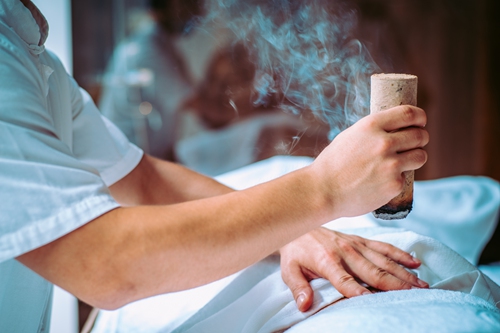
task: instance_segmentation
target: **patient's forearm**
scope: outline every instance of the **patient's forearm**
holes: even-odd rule
[[[329,217],[323,210],[328,206],[321,195],[304,197],[301,193],[315,193],[314,182],[309,180],[309,173],[300,170],[275,181],[246,190],[212,198],[167,206],[144,206],[115,209],[60,239],[20,257],[19,260],[47,279],[67,290],[88,303],[103,308],[114,308],[135,300],[157,294],[195,287],[227,276],[263,258],[282,246],[313,228],[311,221],[316,221],[316,227],[328,221]]]

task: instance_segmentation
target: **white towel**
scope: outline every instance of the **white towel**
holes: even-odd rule
[[[496,333],[500,332],[500,312],[492,305],[481,298],[465,293],[438,289],[424,290],[414,290],[378,293],[372,295],[348,299],[328,307],[294,326],[285,332],[290,333],[309,333],[313,332],[330,333],[351,333],[355,332],[372,333],[426,333],[430,332],[449,333],[467,332]]]
[[[500,287],[493,282],[462,257],[448,247],[433,239],[400,229],[375,227],[375,228],[344,230],[349,233],[355,233],[364,237],[390,243],[408,252],[413,252],[422,262],[422,266],[413,271],[422,279],[426,281],[435,289],[412,291],[396,291],[388,293],[381,293],[385,296],[369,295],[346,300],[319,311],[342,297],[328,281],[321,279],[310,281],[315,293],[315,300],[311,309],[304,314],[297,309],[292,294],[282,280],[277,259],[271,257],[245,270],[203,308],[173,332],[237,332],[248,333],[281,331],[303,321],[307,322],[320,315],[320,319],[328,321],[333,332],[336,323],[323,316],[339,307],[345,302],[349,304],[365,304],[357,310],[360,317],[364,312],[359,310],[367,307],[368,313],[382,305],[386,306],[395,302],[394,308],[398,308],[397,301],[403,299],[418,305],[423,312],[427,304],[432,306],[433,311],[449,311],[448,315],[465,316],[473,307],[477,311],[483,311],[482,316],[495,327],[500,327],[500,312],[494,305],[500,301]],[[450,307],[459,298],[464,307],[456,306]],[[443,293],[445,289],[453,292]],[[312,332],[305,328],[303,332]],[[410,294],[413,299],[407,299]]]

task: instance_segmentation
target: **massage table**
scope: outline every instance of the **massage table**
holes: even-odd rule
[[[500,252],[497,264],[478,265],[481,253],[497,228],[500,206],[500,183],[486,177],[461,176],[429,181],[416,181],[414,187],[414,209],[405,220],[386,221],[378,220],[369,214],[353,218],[344,218],[327,223],[324,227],[390,243],[418,257],[424,264],[412,272],[428,282],[432,288],[426,290],[418,289],[384,292],[346,299],[324,278],[310,281],[316,296],[312,309],[305,313],[297,310],[291,293],[281,279],[279,268],[279,258],[271,256],[252,266],[228,277],[194,289],[157,296],[134,302],[114,311],[99,311],[92,333],[125,332],[249,332],[367,332],[500,332]],[[275,178],[311,163],[313,159],[306,157],[278,156],[217,176],[219,181],[236,189],[243,189]]]

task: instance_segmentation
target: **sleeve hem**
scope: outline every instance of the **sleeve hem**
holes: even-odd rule
[[[108,193],[101,193],[100,195],[89,198],[63,210],[57,215],[32,223],[13,233],[0,236],[0,263],[7,260],[11,259],[47,244],[73,231],[100,216],[120,206]]]
[[[108,187],[112,185],[127,175],[138,165],[142,158],[144,154],[142,150],[133,144],[130,143],[130,148],[125,156],[119,161],[111,167],[104,170],[100,173],[101,177],[104,182]]]

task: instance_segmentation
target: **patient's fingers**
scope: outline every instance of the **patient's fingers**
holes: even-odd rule
[[[372,293],[363,286],[362,282],[381,290],[390,290],[409,289],[413,287],[429,287],[426,283],[419,280],[400,265],[410,268],[418,268],[420,262],[407,253],[387,243],[369,240],[358,236],[345,234],[323,228],[318,228],[288,244],[280,250],[283,281],[289,286],[300,310],[305,311],[311,306],[313,294],[308,281],[318,277],[327,278],[341,294],[347,297],[353,297]]]
[[[282,265],[282,276],[283,280],[287,285],[291,291],[297,304],[298,309],[303,312],[307,311],[312,304],[313,300],[313,292],[308,281],[304,275],[299,265],[297,264],[292,264],[290,265]]]
[[[390,258],[379,253],[368,249],[363,255],[372,262],[376,266],[393,276],[399,279],[401,281],[396,281],[388,279],[380,279],[373,282],[368,281],[366,282],[380,290],[394,290],[401,289],[400,286],[404,286],[405,290],[408,285],[420,288],[428,288],[428,284],[411,273]],[[401,284],[402,281],[405,284]]]
[[[352,273],[347,271],[343,266],[333,266],[325,272],[324,277],[328,279],[332,284],[340,293],[346,297],[353,297],[370,294],[372,293],[366,288],[362,286],[357,282]]]
[[[413,285],[401,279],[394,275],[390,272],[377,265],[369,260],[365,260],[361,267],[356,267],[359,266],[359,262],[352,265],[353,273],[361,280],[367,284],[380,290],[394,290],[411,289]]]
[[[344,236],[349,242],[340,246],[343,252],[341,261],[330,260],[330,265],[322,265],[321,274],[330,280],[337,290],[347,297],[357,296],[365,293],[368,291],[356,281],[356,278],[375,288],[382,290],[392,290],[409,289],[413,287],[428,287],[428,285],[407,271],[397,263],[402,263],[408,267],[415,268],[421,264],[417,261],[414,261],[410,255],[391,245],[380,242],[372,241],[355,236]]]
[[[373,240],[365,239],[365,243],[367,247],[378,252],[379,253],[389,258],[390,258],[396,262],[409,268],[418,268],[421,264],[420,260],[412,256],[408,253],[390,244],[378,241]]]

